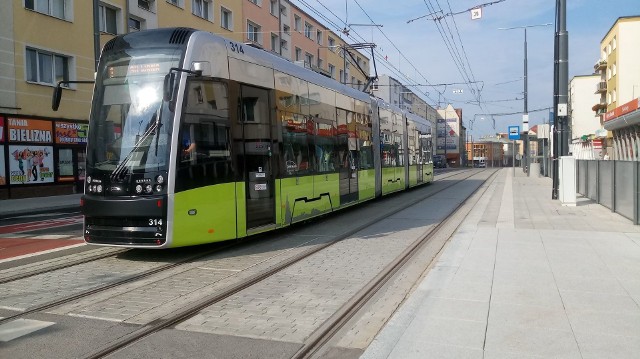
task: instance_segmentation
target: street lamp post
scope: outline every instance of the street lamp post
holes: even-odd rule
[[[546,24],[528,25],[506,28],[498,28],[501,30],[524,29],[524,109],[522,122],[523,144],[524,147],[523,152],[523,166],[527,172],[528,171],[529,163],[529,140],[528,136],[529,126],[528,103],[528,80],[527,37],[527,28],[548,26],[553,25],[550,23],[544,23]]]

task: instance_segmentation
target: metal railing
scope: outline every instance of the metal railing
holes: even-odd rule
[[[634,161],[590,160],[578,160],[576,168],[576,188],[578,193],[633,221],[635,225],[640,224],[640,176],[640,162]]]

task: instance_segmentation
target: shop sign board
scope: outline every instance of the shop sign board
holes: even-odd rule
[[[52,143],[53,139],[52,134],[52,121],[8,117],[7,120],[8,124],[8,142]]]
[[[84,123],[64,122],[56,121],[55,126],[55,142],[58,144],[83,145],[86,145],[87,142],[88,124]]]
[[[637,98],[616,108],[606,113],[605,112],[604,120],[605,122],[616,118],[634,111],[640,108],[640,100]]]

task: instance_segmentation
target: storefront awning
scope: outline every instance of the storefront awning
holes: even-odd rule
[[[640,124],[640,100],[637,98],[608,112],[604,116],[604,128],[609,131],[618,130],[630,126]]]

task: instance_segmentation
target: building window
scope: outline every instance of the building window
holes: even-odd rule
[[[256,24],[249,21],[247,23],[247,39],[255,43],[261,44],[261,33],[260,35],[261,28],[260,26]]]
[[[221,27],[222,27],[228,30],[232,30],[233,26],[232,16],[232,12],[229,10],[223,7],[221,7]]]
[[[320,45],[322,45],[322,31],[318,30],[317,29],[316,36],[316,42]]]
[[[248,1],[258,6],[261,6],[261,0],[250,0]]]
[[[31,48],[26,48],[26,57],[27,81],[32,82],[51,84],[53,85],[60,81],[69,81],[69,68],[70,58],[66,56],[51,53]]]
[[[41,13],[53,16],[62,19],[67,19],[67,10],[66,12],[67,0],[24,0],[25,8]]]
[[[99,5],[99,30],[106,33],[113,34],[117,34],[117,10],[113,8],[102,5]]]
[[[614,36],[612,42],[612,46],[613,50],[615,50],[617,46],[616,36]]]
[[[211,15],[212,7],[210,1],[211,0],[192,0],[192,12],[193,14],[206,20],[208,20],[212,19],[212,13]]]
[[[287,10],[286,6],[282,5],[280,7],[280,13],[284,16],[288,15],[287,14]]]
[[[344,83],[344,71],[341,69],[339,72],[339,81],[342,83]]]
[[[615,89],[612,92],[612,102],[616,102],[617,100],[617,93]]]
[[[335,78],[335,66],[331,64],[328,65],[328,70],[331,77],[331,78]]]
[[[140,20],[135,18],[131,17],[128,22],[128,26],[131,31],[138,31],[142,29],[142,25],[143,21]]]
[[[323,62],[324,61],[320,58],[318,58],[317,61],[317,66],[318,68],[322,68]]]
[[[278,35],[272,33],[271,36],[271,51],[278,53],[278,47],[279,39]]]
[[[300,32],[301,30],[301,18],[299,16],[295,15],[294,16],[294,30]]]
[[[283,32],[286,34],[290,34],[290,27],[287,25],[283,25]]]
[[[295,50],[295,61],[300,61],[302,57],[302,51],[301,49],[296,47]]]
[[[617,70],[617,68],[615,62],[612,66],[612,76],[616,76]]]
[[[183,7],[182,2],[184,0],[167,0],[167,2],[172,4],[178,7]]]
[[[288,49],[288,44],[286,40],[281,40],[280,43],[281,49],[286,50]]]
[[[313,64],[314,56],[310,54],[305,52],[305,63],[309,65],[310,67]]]
[[[607,54],[608,54],[610,55],[612,50],[611,48],[611,44],[610,42],[607,46]]]
[[[310,24],[306,22],[305,21],[305,25],[304,34],[306,38],[312,39],[312,34],[313,26]]]
[[[333,37],[328,37],[328,46],[329,46],[331,51],[335,51],[335,39],[331,38]]]
[[[271,15],[276,16],[277,18],[278,14],[278,0],[271,0],[270,3],[270,11]]]
[[[138,7],[145,10],[150,11],[152,11],[152,0],[138,0]]]
[[[611,104],[612,102],[612,97],[611,93],[608,93],[607,96],[607,104]]]

